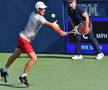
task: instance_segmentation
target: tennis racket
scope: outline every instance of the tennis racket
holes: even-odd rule
[[[87,34],[91,31],[92,27],[92,24],[89,22],[85,21],[83,22],[78,25],[74,27],[74,29],[68,32],[67,31],[67,35],[73,33],[83,35]]]

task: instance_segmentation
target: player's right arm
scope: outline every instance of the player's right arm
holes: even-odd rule
[[[60,29],[59,25],[57,23],[57,21],[56,21],[52,23],[48,21],[46,21],[42,24],[48,26],[54,29],[55,31],[56,32],[60,34],[62,36],[66,36],[66,32],[64,32],[64,31]]]

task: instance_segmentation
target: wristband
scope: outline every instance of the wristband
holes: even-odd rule
[[[60,29],[56,29],[55,32],[60,33],[61,33],[62,30]]]

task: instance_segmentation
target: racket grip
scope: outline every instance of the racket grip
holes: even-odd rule
[[[70,32],[66,32],[67,35],[71,33]]]

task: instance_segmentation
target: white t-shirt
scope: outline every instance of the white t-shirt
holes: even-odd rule
[[[42,16],[38,14],[37,14],[34,12],[32,12],[29,18],[28,24],[26,26],[24,31],[20,32],[19,36],[20,34],[20,38],[21,36],[24,40],[25,39],[30,42],[35,39],[36,36],[39,31],[39,30],[44,22],[46,22],[46,19]]]

